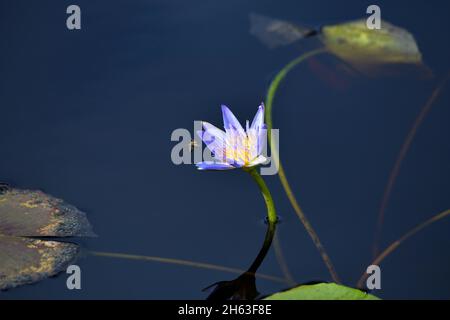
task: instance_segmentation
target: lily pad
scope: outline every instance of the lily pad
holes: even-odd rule
[[[263,43],[270,48],[287,45],[303,39],[315,36],[322,42],[328,52],[336,56],[351,65],[356,69],[363,72],[379,67],[390,65],[406,65],[423,66],[421,53],[413,35],[405,29],[383,20],[380,29],[369,29],[366,24],[366,19],[361,19],[330,25],[325,25],[319,30],[306,27],[286,21],[274,19],[251,12],[250,17],[250,33],[255,36]]]
[[[275,19],[251,12],[249,16],[250,20],[250,34],[255,36],[263,43],[270,48],[275,48],[281,46],[288,45],[299,40],[315,34],[318,32],[313,29],[300,26],[286,21]]]
[[[0,191],[0,290],[12,288],[20,285],[33,283],[54,275],[62,271],[69,265],[75,261],[79,253],[79,248],[78,244],[59,241],[51,237],[75,237],[94,236],[92,229],[84,213],[60,199],[55,198],[40,191],[24,190],[6,187],[2,187]]]
[[[41,236],[46,237],[93,236],[94,234],[85,214],[62,200],[51,196],[39,191],[23,190],[8,188],[0,195],[0,234],[15,236]]]
[[[0,235],[0,290],[12,288],[20,285],[33,283],[54,275],[62,271],[71,263],[75,260],[79,252],[79,248],[76,244],[53,241],[48,241],[18,237],[4,236]]]
[[[307,285],[303,285],[284,291],[276,293],[266,297],[265,300],[381,300],[377,297],[360,290],[333,283],[318,283],[320,284]]]
[[[376,29],[372,30],[367,28],[365,19],[361,19],[340,24],[323,26],[322,30],[321,39],[330,52],[342,59],[356,66],[367,65],[396,64],[422,64],[422,56],[413,35],[406,30],[383,20],[381,29]]]

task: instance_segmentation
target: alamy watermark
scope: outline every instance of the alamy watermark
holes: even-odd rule
[[[376,29],[377,30],[381,29],[381,10],[379,6],[377,5],[370,5],[369,7],[368,5],[366,12],[368,14],[372,14],[367,18],[366,23],[366,25],[368,29],[372,30]]]
[[[67,289],[72,290],[76,289],[77,290],[81,290],[81,268],[77,265],[69,265],[66,270],[66,273],[71,275],[67,278],[66,283]]]
[[[66,13],[70,15],[66,18],[66,25],[67,29],[72,30],[80,30],[81,28],[81,10],[79,6],[77,5],[69,5],[66,10]]]
[[[369,276],[367,278],[366,283],[366,287],[370,290],[379,289],[377,290],[381,289],[381,270],[379,266],[377,265],[369,265],[366,270],[366,272]]]

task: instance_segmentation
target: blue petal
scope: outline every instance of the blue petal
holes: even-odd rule
[[[257,146],[257,152],[260,156],[265,146],[268,139],[268,135],[269,133],[265,124],[264,123],[260,129],[259,129],[257,133],[258,137]]]
[[[197,133],[202,140],[210,151],[215,159],[220,162],[225,162],[226,160],[225,158],[224,160],[225,154],[225,149],[226,145],[224,140],[220,138],[219,138],[208,131],[197,131]]]
[[[219,138],[224,141],[225,141],[226,136],[225,132],[211,124],[207,122],[203,122],[203,125],[204,131],[207,131],[218,138]]]
[[[204,162],[200,162],[196,164],[197,168],[200,170],[225,170],[234,169],[235,167],[227,163],[223,163],[206,161]]]
[[[262,103],[259,107],[257,112],[254,118],[250,127],[252,129],[258,130],[259,129],[263,126],[264,122],[264,104]]]
[[[239,168],[243,167],[245,163],[243,161],[236,159],[226,159],[229,160],[229,164],[230,164],[235,168]]]
[[[258,156],[258,157],[250,162],[250,164],[248,164],[248,167],[251,167],[259,165],[264,163],[267,162],[268,159],[265,157],[261,155]]]
[[[240,136],[245,136],[245,132],[241,124],[240,123],[228,107],[224,105],[221,106],[222,109],[224,126],[225,130],[233,130],[238,132]]]

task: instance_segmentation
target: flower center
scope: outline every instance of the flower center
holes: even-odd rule
[[[244,167],[245,166],[249,165],[252,159],[252,154],[251,150],[252,144],[252,139],[246,135],[244,139],[236,134],[233,134],[227,139],[226,144],[227,144],[225,150],[224,155],[226,159],[231,160],[238,163],[243,163]]]

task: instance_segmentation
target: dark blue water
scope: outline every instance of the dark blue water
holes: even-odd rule
[[[0,109],[0,179],[22,188],[41,189],[86,211],[99,237],[81,241],[86,249],[187,259],[247,269],[263,241],[265,207],[256,186],[244,172],[199,172],[192,166],[175,166],[170,159],[172,131],[177,128],[193,129],[193,120],[205,120],[221,125],[220,103],[228,104],[241,119],[251,119],[275,72],[309,47],[306,43],[270,50],[249,34],[248,13],[253,12],[314,26],[364,17],[368,1],[213,1],[75,1],[82,9],[82,31],[67,31],[65,9],[72,1],[0,1],[0,6]],[[280,90],[274,108],[274,126],[280,129],[280,154],[294,190],[346,284],[353,285],[370,261],[374,226],[385,183],[404,138],[431,93],[450,68],[448,4],[443,1],[378,1],[383,18],[408,29],[416,38],[427,65],[433,70],[434,78],[410,73],[372,78],[351,77],[332,68],[334,61],[325,55],[316,59],[348,85],[333,87],[308,62],[292,72]],[[200,290],[213,282],[235,278],[233,274],[158,263],[86,256],[78,261],[82,271],[82,290],[67,291],[64,275],[0,294],[0,298],[112,298],[203,299],[208,295]],[[420,129],[404,162],[387,209],[383,239],[384,247],[415,225],[450,207],[449,88],[445,89]],[[450,298],[450,254],[450,218],[435,224],[406,242],[382,264],[382,290],[373,292],[383,298]],[[297,282],[331,279],[308,236],[292,210],[276,176],[266,177],[283,220],[278,232],[283,252]],[[260,269],[263,273],[282,276],[272,249]],[[258,290],[265,294],[287,287],[283,284],[258,279]]]

